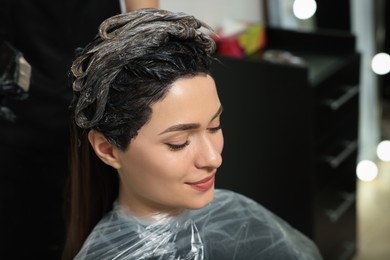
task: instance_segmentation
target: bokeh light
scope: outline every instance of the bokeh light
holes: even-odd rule
[[[371,67],[375,74],[382,75],[389,73],[390,71],[390,55],[382,52],[383,53],[379,53],[374,56],[371,63]]]
[[[317,8],[317,5],[316,1],[312,0],[295,0],[293,4],[293,12],[295,16],[299,19],[304,20],[311,18],[315,13]]]
[[[390,142],[389,140],[385,140],[381,142],[380,142],[377,147],[377,155],[380,160],[388,162],[389,160],[390,162]]]
[[[358,163],[356,170],[357,177],[361,180],[366,182],[374,180],[377,177],[378,173],[378,169],[377,165],[373,162],[369,160],[363,160]]]

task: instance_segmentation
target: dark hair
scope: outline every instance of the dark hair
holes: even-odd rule
[[[164,10],[147,8],[112,17],[104,21],[99,28],[99,33],[91,43],[76,58],[72,66],[74,96],[70,107],[71,115],[71,174],[68,190],[70,194],[68,210],[68,230],[63,259],[71,259],[77,254],[88,235],[96,224],[112,207],[113,202],[118,195],[118,177],[114,169],[103,163],[95,154],[87,139],[88,131],[92,129],[101,132],[110,143],[119,149],[125,151],[141,127],[151,118],[151,105],[164,98],[172,83],[179,78],[194,76],[200,74],[210,74],[210,67],[213,59],[211,55],[215,49],[215,44],[211,37],[200,29],[203,27],[210,30],[208,26],[192,16],[182,13],[176,13]]]

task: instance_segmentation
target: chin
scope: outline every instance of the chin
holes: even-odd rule
[[[214,188],[213,188],[209,190],[208,191],[196,196],[195,197],[189,204],[188,208],[193,210],[200,209],[206,206],[213,200],[214,196]]]

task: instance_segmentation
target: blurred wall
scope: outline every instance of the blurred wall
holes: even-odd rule
[[[231,19],[240,21],[257,22],[263,21],[262,2],[261,0],[186,0],[160,0],[160,8],[175,11],[182,11],[193,15],[207,23],[215,29],[220,25],[223,20],[227,19]]]

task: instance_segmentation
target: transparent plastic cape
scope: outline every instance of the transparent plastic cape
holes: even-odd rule
[[[227,190],[216,190],[214,199],[210,204],[200,210],[188,210],[175,217],[164,215],[158,215],[148,219],[141,219],[133,217],[116,202],[112,211],[105,216],[97,225],[87,239],[75,259],[135,259],[140,260],[144,259],[185,260],[189,259],[200,260],[210,259],[215,260],[233,259],[240,260],[260,259],[273,260],[281,260],[295,259],[303,260],[322,259],[317,248],[312,241],[259,204],[244,196]]]

